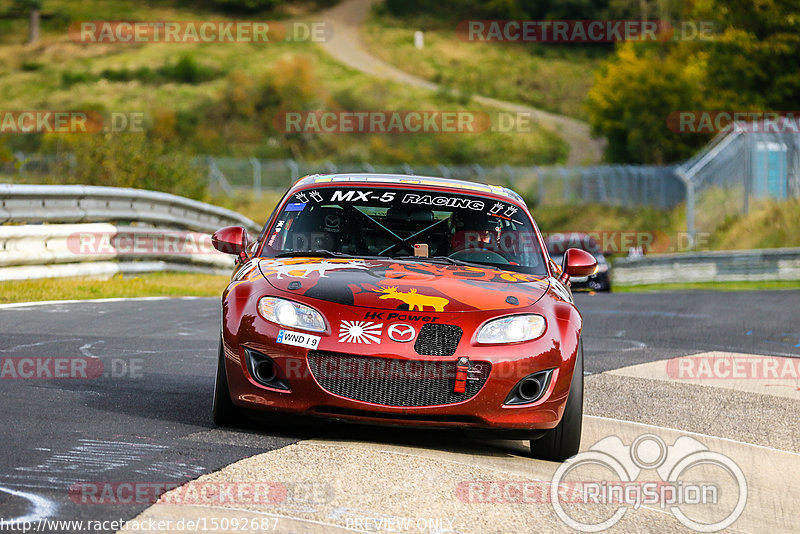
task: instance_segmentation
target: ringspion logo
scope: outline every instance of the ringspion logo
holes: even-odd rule
[[[551,497],[550,501],[557,515],[565,524],[580,532],[598,532],[606,530],[619,523],[630,510],[636,510],[643,506],[667,510],[685,527],[700,532],[715,532],[731,526],[743,513],[748,496],[747,481],[741,468],[730,458],[720,453],[712,451],[701,442],[691,437],[681,436],[670,446],[656,434],[642,434],[628,446],[617,436],[606,437],[559,466],[553,476],[550,487]],[[586,507],[569,505],[577,501],[563,499],[562,486],[574,488],[576,482],[580,482],[580,504],[597,504],[614,510],[608,515],[587,514]],[[658,478],[641,479],[642,472],[656,471]]]

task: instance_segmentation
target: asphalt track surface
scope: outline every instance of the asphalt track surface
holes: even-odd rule
[[[103,361],[103,373],[92,379],[0,379],[0,520],[46,515],[58,519],[130,519],[144,510],[149,504],[81,504],[69,488],[82,483],[133,482],[180,484],[244,458],[289,445],[310,437],[322,438],[350,433],[350,428],[315,427],[257,428],[239,431],[216,430],[209,418],[216,358],[220,308],[218,299],[157,299],[104,302],[79,302],[0,308],[0,358],[89,357]],[[694,292],[576,295],[577,304],[585,319],[584,342],[586,375],[699,352],[718,351],[800,357],[800,293],[794,291],[726,292]],[[355,426],[352,435],[365,435],[363,442],[391,442],[400,439],[396,431],[369,429],[368,436]],[[451,437],[430,436],[432,449]]]

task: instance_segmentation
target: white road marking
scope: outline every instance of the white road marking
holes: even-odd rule
[[[0,309],[5,309],[24,308],[36,306],[43,306],[63,304],[90,303],[107,303],[124,302],[147,301],[185,300],[195,300],[207,298],[217,298],[215,297],[207,297],[184,296],[180,297],[142,297],[120,298],[89,299],[81,300],[62,300],[40,301],[0,304]]]
[[[0,349],[0,352],[16,352],[20,349],[24,348],[28,348],[40,346],[48,344],[61,343],[73,341],[79,341],[81,338],[71,338],[69,339],[61,339],[51,340],[28,344],[24,344],[18,345],[8,349]]]
[[[145,460],[150,455],[169,448],[167,446],[155,445],[143,443],[131,443],[125,442],[81,439],[78,444],[67,451],[54,454],[43,463],[36,466],[26,467],[16,467],[14,471],[35,473],[36,475],[23,476],[19,474],[19,478],[27,478],[36,479],[40,473],[47,473],[51,475],[59,475],[79,473],[86,474],[98,474],[114,469],[124,467],[134,462]]]
[[[16,518],[8,519],[4,519],[5,526],[36,522],[44,518],[53,516],[57,510],[57,505],[52,501],[43,497],[34,494],[0,486],[0,491],[26,500],[32,504],[32,510],[25,515]]]
[[[103,340],[87,343],[78,348],[84,357],[91,358],[95,358],[97,357],[88,350],[93,347],[92,346],[96,344],[104,343],[106,342]]]

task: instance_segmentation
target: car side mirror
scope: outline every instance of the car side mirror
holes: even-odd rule
[[[597,259],[591,254],[583,250],[574,248],[566,249],[562,263],[562,267],[563,273],[569,277],[579,277],[592,275],[597,271]]]
[[[246,230],[240,226],[230,226],[218,230],[212,234],[212,244],[216,250],[226,254],[236,255],[242,261],[246,260],[247,256],[247,249],[249,240]]]

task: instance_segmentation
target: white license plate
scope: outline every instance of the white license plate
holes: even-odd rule
[[[280,344],[284,344],[302,347],[311,349],[315,349],[318,347],[321,337],[308,334],[284,330],[280,330],[276,341]]]

